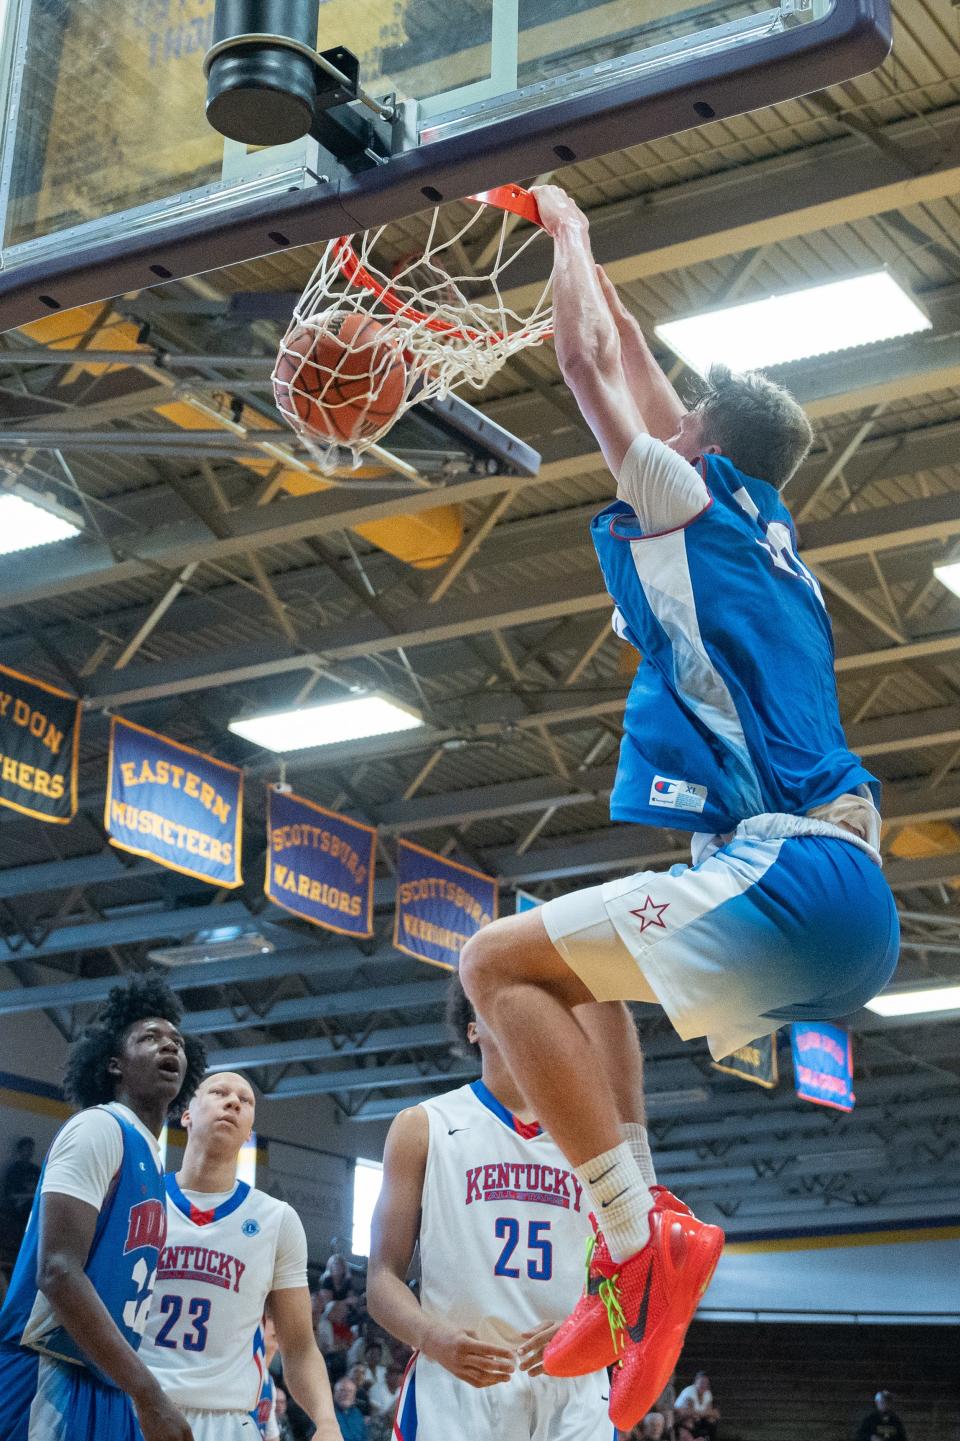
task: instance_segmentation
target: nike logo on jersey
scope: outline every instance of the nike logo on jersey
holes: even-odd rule
[[[462,1127],[464,1128],[452,1128],[448,1129],[448,1135],[452,1135],[456,1134],[461,1131],[465,1130],[470,1128]]]

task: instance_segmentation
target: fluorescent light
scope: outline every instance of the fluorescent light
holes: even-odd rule
[[[423,725],[423,718],[419,713],[381,694],[373,693],[345,700],[237,720],[230,723],[229,730],[268,750],[286,752],[402,731]]]
[[[657,325],[656,332],[692,370],[704,375],[713,362],[722,362],[737,370],[780,365],[833,352],[875,343],[932,328],[930,321],[909,295],[887,271],[877,271]]]
[[[26,499],[20,494],[7,493],[0,496],[0,555],[9,554],[67,539],[80,533],[79,528],[58,514]]]
[[[886,1017],[925,1014],[960,1009],[960,984],[906,990],[895,990],[884,993],[867,1002],[865,1007],[878,1014]]]
[[[934,575],[939,581],[960,597],[960,562],[953,562],[934,566]]]

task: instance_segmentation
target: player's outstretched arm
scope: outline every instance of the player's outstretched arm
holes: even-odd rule
[[[482,1388],[507,1380],[515,1369],[514,1356],[508,1349],[483,1343],[469,1331],[460,1329],[444,1318],[427,1313],[405,1283],[419,1234],[421,1206],[429,1140],[429,1124],[423,1108],[415,1107],[400,1113],[391,1125],[385,1148],[382,1192],[373,1218],[367,1285],[367,1304],[371,1315],[390,1335],[415,1348],[473,1387]]]
[[[681,417],[688,412],[668,377],[655,358],[638,321],[623,304],[615,287],[601,266],[596,267],[602,291],[620,338],[623,372],[651,435],[665,442],[677,433]]]
[[[314,1441],[340,1441],[340,1431],[336,1419],[330,1386],[324,1359],[318,1348],[313,1330],[310,1295],[307,1286],[272,1291],[268,1299],[268,1309],[276,1330],[278,1343],[283,1362],[284,1380],[287,1388],[315,1425]]]
[[[625,374],[620,332],[605,295],[591,249],[587,219],[567,194],[556,186],[540,186],[533,189],[544,227],[554,240],[553,295],[555,349],[560,369],[599,445],[614,476],[618,478],[623,460],[636,437],[650,429],[649,419],[642,412]]]
[[[146,1441],[193,1441],[192,1433],[184,1417],[167,1399],[160,1386],[118,1330],[84,1270],[94,1236],[99,1214],[95,1207],[74,1197],[48,1191],[41,1199],[37,1278],[38,1289],[45,1295],[62,1325],[88,1358],[121,1390],[131,1397]]]

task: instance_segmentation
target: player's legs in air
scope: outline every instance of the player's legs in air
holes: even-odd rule
[[[617,499],[594,519],[592,537],[615,609],[614,628],[643,658],[628,699],[611,811],[613,819],[693,831],[695,864],[597,886],[487,927],[467,942],[460,959],[464,989],[496,1039],[530,1107],[577,1170],[601,1225],[585,1296],[544,1354],[547,1371],[566,1376],[615,1362],[610,1415],[625,1430],[648,1410],[674,1369],[685,1332],[719,1257],[723,1236],[653,1187],[653,1169],[624,1135],[615,1074],[625,1040],[610,1012],[590,1020],[589,1003],[631,999],[660,1003],[682,1039],[705,1035],[717,1058],[790,1020],[827,1019],[848,1013],[882,989],[896,964],[897,913],[880,867],[878,784],[846,746],[839,718],[831,631],[819,584],[796,553],[792,523],[779,494],[808,452],[813,432],[796,401],[764,377],[720,370],[692,411],[681,402],[634,321],[592,259],[586,219],[561,191],[543,186],[535,191],[543,224],[555,240],[554,294],[555,336],[559,365],[617,480]]]

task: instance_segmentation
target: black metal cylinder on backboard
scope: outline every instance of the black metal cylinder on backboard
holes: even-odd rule
[[[316,48],[320,0],[216,0],[212,47],[207,56],[208,81],[206,111],[209,123],[226,137],[250,145],[270,146],[289,142],[306,135],[313,120],[316,95],[316,71],[309,54]]]

